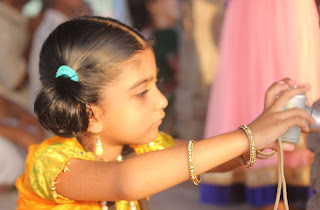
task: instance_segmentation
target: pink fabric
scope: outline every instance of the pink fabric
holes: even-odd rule
[[[284,152],[284,165],[288,168],[298,168],[302,166],[310,165],[311,160],[313,157],[313,153],[310,151],[306,149],[300,151],[300,150],[292,152]]]
[[[223,29],[220,48],[221,55],[218,72],[212,86],[205,131],[205,137],[213,136],[236,129],[240,124],[249,124],[263,111],[264,95],[267,89],[273,82],[289,77],[294,79],[301,83],[309,82],[313,87],[308,97],[311,103],[320,97],[319,56],[320,44],[319,19],[314,0],[231,0],[228,6]],[[274,157],[266,161],[257,161],[254,167],[262,167],[274,164],[278,158]]]

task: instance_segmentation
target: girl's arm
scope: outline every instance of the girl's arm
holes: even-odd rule
[[[242,166],[240,162],[239,157],[236,157],[227,162],[220,165],[214,168],[207,172],[224,172],[232,170],[237,168],[241,166]],[[188,142],[187,140],[175,139],[174,138],[175,145],[178,146],[183,145],[187,146]],[[244,160],[248,161],[249,159],[249,152],[245,152],[247,153],[242,154]]]
[[[61,173],[57,178],[56,191],[60,194],[74,200],[91,200],[95,201],[100,200],[136,200],[159,192],[183,182],[189,179],[189,173],[187,159],[187,152],[186,145],[181,145],[176,147],[170,148],[164,150],[151,152],[130,158],[120,163],[116,162],[109,162],[87,161],[74,159],[70,160],[69,171],[65,173]],[[199,141],[194,144],[194,162],[197,175],[201,174],[248,151],[249,146],[246,134],[240,130],[215,137]]]
[[[60,173],[56,180],[56,191],[61,195],[74,200],[92,201],[111,200],[136,200],[157,193],[189,179],[189,175],[186,145],[181,145],[176,147],[132,157],[122,162],[109,162],[89,161],[73,159],[70,162],[69,171],[65,173]],[[315,122],[309,114],[303,110],[296,108],[284,111],[284,109],[289,99],[295,95],[304,93],[309,87],[301,87],[289,90],[287,85],[283,83],[278,83],[271,86],[266,95],[266,105],[267,109],[254,121],[249,126],[253,132],[257,150],[269,147],[281,135],[286,132],[289,127],[297,126],[301,127],[303,131],[308,132],[309,130],[307,122],[311,123]],[[197,174],[202,174],[249,151],[249,145],[247,137],[243,130],[237,130],[232,132],[199,141],[194,144],[194,160],[195,170]],[[275,101],[276,97],[281,91],[281,96]]]

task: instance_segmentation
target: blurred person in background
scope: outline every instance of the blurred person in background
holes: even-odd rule
[[[37,92],[41,86],[39,72],[39,57],[41,48],[44,41],[47,36],[61,23],[71,18],[78,16],[85,15],[85,14],[90,15],[92,12],[89,5],[83,0],[42,0],[45,9],[43,12],[43,16],[39,25],[36,29],[34,35],[32,39],[32,43],[29,61],[28,65],[28,69],[30,76],[29,83],[30,81],[30,98],[29,109],[33,111],[33,105]]]
[[[21,106],[24,106],[28,104],[27,69],[28,46],[30,40],[29,23],[28,18],[22,14],[22,7],[30,0],[0,0],[0,27],[1,25],[0,42],[0,95],[13,101]]]
[[[18,177],[24,170],[24,163],[27,152],[28,146],[38,143],[44,138],[44,131],[41,126],[38,122],[36,118],[26,110],[22,108],[14,103],[0,96],[0,169],[0,193],[1,193],[14,187],[15,181]]]
[[[177,113],[177,117],[175,129],[177,133],[178,138],[185,139],[190,139],[192,138],[199,139],[203,138],[203,130],[205,123],[209,93],[212,81],[215,76],[217,69],[217,65],[219,58],[219,50],[220,36],[225,9],[225,0],[186,0],[182,2],[182,25],[179,39],[180,41],[179,55],[180,59],[180,66],[179,81],[176,92],[175,109]]]
[[[179,64],[179,58],[178,53],[179,49],[177,25],[181,17],[180,4],[179,0],[128,0],[128,6],[132,24],[134,28],[141,32],[148,40],[152,40],[154,42],[153,46],[158,70],[158,87],[163,94],[165,95],[169,102],[168,106],[165,110],[166,116],[161,126],[161,130],[168,132],[174,135],[175,112],[174,108],[176,87],[178,82]]]
[[[235,129],[239,124],[250,122],[256,114],[263,110],[263,98],[259,97],[273,81],[283,77],[290,77],[301,83],[306,82],[312,84],[312,90],[306,95],[311,104],[320,97],[320,86],[319,82],[320,70],[320,42],[319,17],[314,0],[230,0],[228,4],[221,38],[219,68],[212,86],[205,129],[205,137],[216,135]],[[200,202],[218,205],[227,205],[241,202],[245,202],[256,209],[273,209],[277,187],[277,157],[275,155],[267,160],[258,160],[253,168],[249,170],[243,170],[221,174],[209,174],[202,177],[203,182],[200,189]],[[306,135],[301,135],[299,143],[295,145],[295,152],[284,152],[284,163],[290,209],[304,209],[311,192],[309,186],[310,166],[313,154],[306,149]]]
[[[15,179],[21,174],[24,168],[24,163],[27,147],[31,144],[39,142],[38,140],[43,137],[43,129],[37,122],[35,118],[30,115],[24,108],[29,104],[27,78],[28,78],[27,69],[27,62],[30,38],[29,19],[22,14],[22,9],[29,0],[2,0],[0,3],[0,25],[2,30],[0,34],[0,43],[1,47],[0,52],[0,169],[0,191],[6,190],[14,186]]]

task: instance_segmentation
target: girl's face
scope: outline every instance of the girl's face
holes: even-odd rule
[[[143,144],[152,141],[157,137],[158,129],[165,115],[163,110],[167,105],[167,100],[157,88],[156,83],[157,66],[156,65],[153,51],[150,49],[146,49],[138,55],[136,60],[125,65],[123,73],[117,78],[115,83],[106,87],[105,95],[105,100],[103,104],[104,113],[102,122],[103,124],[103,130],[100,135],[102,141],[107,144]]]

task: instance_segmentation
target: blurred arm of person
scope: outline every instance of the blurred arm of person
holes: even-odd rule
[[[19,127],[27,132],[28,126],[32,126],[36,129],[36,133],[38,137],[38,139],[42,139],[41,140],[45,138],[45,131],[36,118],[36,117],[23,108],[8,100],[3,97],[0,96],[0,118],[13,118],[18,119],[20,123]]]
[[[0,122],[0,135],[8,139],[14,143],[23,147],[26,149],[31,145],[34,144],[41,142],[39,137],[32,134],[25,129],[24,129],[21,127],[12,126],[4,124],[5,123]]]

